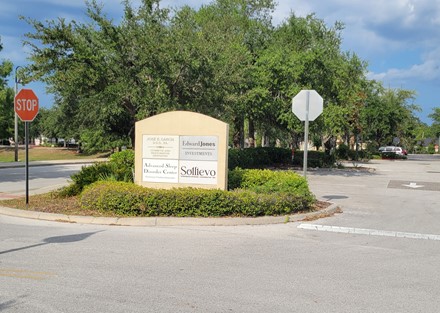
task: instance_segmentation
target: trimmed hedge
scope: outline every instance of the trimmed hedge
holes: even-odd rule
[[[271,147],[259,147],[255,148],[235,149],[230,149],[229,152],[228,169],[242,168],[246,169],[259,168],[264,168],[270,166],[288,165],[303,166],[303,151],[295,150],[293,159],[291,149]],[[318,151],[308,151],[308,167],[332,167],[335,163],[335,157],[328,155],[324,152]]]
[[[337,159],[342,160],[352,160],[367,159],[371,159],[371,153],[365,150],[361,150],[355,151],[357,150],[351,150],[347,145],[343,144],[341,144],[336,150],[336,155]]]
[[[308,197],[312,197],[306,179],[292,171],[277,171],[267,170],[245,169],[240,169],[238,168],[232,171],[229,171],[228,184],[229,189],[242,188],[256,192],[269,194],[274,193],[291,193]]]
[[[237,167],[244,168],[263,168],[268,166],[281,165],[291,164],[291,149],[268,147],[255,147],[257,148],[235,149],[230,149],[228,159],[228,168],[233,169]]]
[[[60,192],[60,196],[70,196],[79,194],[85,187],[99,180],[107,180],[133,182],[134,158],[134,150],[125,150],[111,155],[109,162],[102,162],[96,163],[90,166],[83,166],[81,171],[71,176],[73,183]],[[285,165],[297,165],[302,166],[303,162],[303,151],[296,151],[293,161],[290,149],[271,147],[258,147],[256,148],[247,148],[242,150],[236,149],[229,149],[229,155],[228,166],[230,170],[237,168],[249,169],[262,168],[270,166]],[[334,159],[326,155],[322,152],[313,151],[309,151],[308,166],[313,167],[328,167],[334,165]],[[229,177],[229,189],[240,187],[235,178],[241,173],[236,173]],[[296,184],[289,184],[289,188],[296,186]],[[276,185],[280,182],[272,182]],[[265,189],[269,184],[267,182]],[[254,188],[254,191],[259,191]]]
[[[331,167],[335,164],[335,160],[334,156],[326,154],[325,152],[317,151],[308,151],[308,162],[307,166],[310,167],[321,167],[319,168],[327,167]],[[295,151],[293,161],[292,160],[293,165],[299,166],[303,166],[304,158],[304,151]]]
[[[83,209],[97,209],[103,212],[109,211],[124,216],[157,216],[196,217],[247,216],[252,217],[268,215],[282,215],[309,210],[314,201],[312,196],[299,195],[292,193],[279,193],[275,194],[257,193],[253,191],[239,189],[232,191],[213,190],[189,188],[182,188],[169,190],[145,188],[131,183],[121,182],[101,181],[86,187],[82,193],[80,202]]]

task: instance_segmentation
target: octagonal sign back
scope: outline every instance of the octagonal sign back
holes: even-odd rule
[[[306,121],[307,107],[307,101],[309,102],[308,109],[308,120],[313,121],[322,113],[323,109],[323,98],[314,90],[301,90],[292,100],[292,112],[302,121]]]

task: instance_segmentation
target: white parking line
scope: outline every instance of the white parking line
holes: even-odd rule
[[[440,241],[440,235],[413,233],[401,232],[389,231],[370,229],[354,228],[346,227],[332,226],[313,224],[301,224],[297,227],[300,229],[322,231],[340,233],[354,234],[376,236],[381,236],[401,238],[421,239],[426,240],[433,240]]]

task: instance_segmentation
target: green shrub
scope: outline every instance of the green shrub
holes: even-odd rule
[[[264,193],[268,194],[273,193],[287,193],[300,195],[308,197],[312,197],[307,182],[303,177],[296,173],[291,171],[278,171],[264,170],[248,169],[244,170],[238,168],[230,172],[229,177],[228,178],[233,180],[229,185],[229,189],[242,188],[259,193]]]
[[[347,145],[343,144],[341,144],[336,150],[336,158],[339,160],[354,160],[367,159],[371,159],[372,155],[371,151],[368,149],[372,149],[371,146],[366,150],[358,150],[358,151],[350,149]]]
[[[99,162],[89,166],[83,166],[79,172],[72,175],[71,178],[75,187],[71,187],[74,190],[82,191],[83,188],[99,180],[100,177],[107,175],[111,175],[112,171],[112,166],[107,162]]]
[[[187,216],[200,217],[217,216],[254,216],[291,214],[300,211],[309,210],[314,200],[312,196],[306,196],[290,193],[268,194],[239,189],[234,191],[213,190],[189,188],[182,188],[169,190],[145,188],[131,183],[119,182],[109,182],[101,181],[86,187],[82,193],[80,202],[83,209],[97,209],[104,212],[108,211],[125,216],[176,216],[180,217]]]
[[[109,163],[111,167],[113,176],[117,181],[121,181],[132,182],[133,180],[134,163],[135,155],[134,150],[125,150],[120,152],[115,153],[110,156]]]
[[[103,180],[112,181],[118,181],[133,182],[134,158],[134,150],[126,150],[112,154],[108,162],[97,162],[90,166],[83,166],[79,172],[71,175],[72,183],[68,186],[63,188],[58,191],[58,196],[67,197],[77,195],[87,186],[97,181]]]
[[[348,150],[348,156],[347,160],[354,160],[371,159],[372,157],[372,156],[368,151],[364,150],[357,150],[359,151],[353,150]]]
[[[308,151],[308,162],[307,166],[310,167],[332,167],[335,163],[335,159],[333,155],[329,155],[324,152],[318,151]],[[295,151],[293,161],[293,165],[299,166],[303,167],[304,157],[304,151]]]
[[[242,182],[244,173],[246,171],[238,167],[233,170],[229,170],[228,173],[228,190],[231,190],[236,189],[241,187]]]
[[[349,151],[350,151],[349,147],[345,144],[340,144],[336,150],[336,155],[337,159],[342,160],[348,160],[349,158]]]
[[[291,150],[282,148],[270,147],[256,147],[258,148],[235,149],[229,149],[228,165],[229,169],[233,169],[237,167],[244,168],[261,168],[269,166],[279,165],[284,164],[291,164]]]
[[[73,183],[69,185],[61,188],[57,190],[52,192],[55,197],[58,197],[63,198],[75,196],[81,193],[82,190],[77,184]]]

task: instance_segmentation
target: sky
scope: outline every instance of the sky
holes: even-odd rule
[[[279,0],[273,15],[273,25],[280,25],[292,12],[297,16],[304,16],[313,13],[330,27],[337,21],[344,23],[342,50],[356,53],[360,58],[368,63],[368,78],[382,81],[385,87],[413,90],[417,93],[414,102],[423,109],[415,114],[423,121],[429,125],[433,122],[428,116],[435,107],[440,107],[440,98],[437,94],[440,88],[440,0],[302,0]],[[14,63],[14,67],[28,65],[29,48],[23,46],[24,34],[34,30],[24,21],[18,19],[20,15],[41,21],[52,20],[61,17],[78,21],[85,21],[85,0],[0,0],[0,38],[4,48],[0,53],[0,61],[6,59]],[[106,14],[117,22],[123,15],[121,0],[102,0]],[[35,82],[25,86],[34,90],[40,100],[40,106],[51,107],[54,98],[46,93],[44,84]],[[179,7],[187,5],[197,8],[204,4],[209,4],[212,0],[161,0],[161,7]],[[14,76],[9,77],[9,85],[14,88]],[[133,6],[137,6],[140,0],[132,0]],[[23,88],[19,84],[18,89]]]

